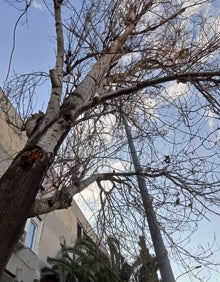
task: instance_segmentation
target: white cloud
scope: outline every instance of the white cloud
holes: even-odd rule
[[[45,6],[37,1],[38,0],[33,0],[31,4],[32,7],[37,9],[43,11],[45,10]]]
[[[165,93],[165,97],[170,100],[174,100],[177,99],[182,96],[187,94],[188,92],[188,87],[187,83],[177,83],[175,82],[170,85],[170,86],[166,88]]]
[[[97,213],[101,207],[100,198],[99,193],[100,191],[96,183],[94,183],[80,193],[75,195],[74,198],[74,199],[77,203],[83,212],[83,213],[88,220],[91,221],[97,214]]]
[[[115,170],[117,172],[123,172],[129,169],[130,165],[130,162],[123,160],[122,160],[115,162],[111,162],[111,166],[112,170]]]
[[[215,123],[216,114],[212,111],[210,109],[207,115],[208,121],[208,125],[211,130],[213,130],[216,124]]]

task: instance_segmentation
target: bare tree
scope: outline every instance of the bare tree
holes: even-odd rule
[[[56,29],[56,56],[55,67],[47,73],[35,73],[24,75],[15,75],[5,86],[5,93],[11,102],[16,103],[20,113],[24,112],[27,118],[32,109],[30,102],[24,106],[23,99],[30,99],[41,81],[50,79],[51,91],[49,102],[45,111],[28,117],[25,122],[25,127],[28,138],[27,142],[0,180],[0,247],[0,272],[2,272],[22,232],[27,217],[69,207],[73,196],[95,182],[106,200],[113,190],[120,192],[120,186],[129,187],[129,193],[137,193],[132,184],[132,177],[138,173],[131,168],[125,148],[126,141],[121,118],[121,101],[123,105],[123,110],[132,127],[134,139],[138,149],[142,171],[138,172],[151,184],[154,201],[159,216],[165,220],[172,214],[177,223],[184,227],[184,222],[196,221],[203,217],[207,211],[215,212],[215,208],[219,205],[219,176],[218,172],[219,158],[219,128],[215,121],[219,116],[219,89],[220,75],[218,58],[219,44],[218,15],[211,15],[212,1],[116,1],[83,1],[81,8],[75,7],[73,1],[53,0],[53,7],[44,3],[54,18]],[[51,186],[41,197],[37,194],[41,185],[46,187]],[[103,182],[111,183],[110,192],[103,188]],[[25,6],[24,13],[31,8],[31,2]],[[172,224],[167,219],[166,224],[167,231]],[[45,179],[48,173],[50,180]]]

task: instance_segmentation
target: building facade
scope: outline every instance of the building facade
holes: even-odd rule
[[[70,208],[63,210],[58,210],[45,215],[38,216],[27,220],[24,232],[17,245],[9,261],[4,274],[0,281],[5,282],[13,281],[22,282],[26,282],[39,281],[40,277],[40,270],[42,267],[47,265],[47,256],[54,257],[59,253],[60,245],[65,242],[69,246],[74,244],[75,240],[83,235],[84,232],[94,235],[91,227],[74,199]],[[17,113],[0,89],[0,166],[0,177],[10,164],[16,155],[22,148],[26,141],[26,135],[21,131],[22,123]]]

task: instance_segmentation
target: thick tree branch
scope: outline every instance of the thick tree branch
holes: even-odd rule
[[[117,172],[108,173],[102,173],[93,175],[84,180],[80,183],[75,183],[63,188],[59,193],[55,192],[57,195],[55,202],[54,199],[54,195],[52,196],[40,199],[36,199],[34,205],[31,210],[29,217],[33,217],[39,215],[51,212],[57,209],[64,209],[70,207],[72,200],[73,196],[83,191],[95,182],[108,181],[117,182],[121,182],[119,178],[124,178],[131,177],[137,175],[154,178],[166,175],[166,170],[153,170],[149,172],[142,171],[138,172],[116,173]]]
[[[55,17],[56,35],[57,49],[56,60],[56,65],[55,69],[51,69],[50,72],[50,76],[52,88],[51,95],[46,114],[47,123],[52,120],[57,119],[59,115],[61,96],[62,96],[63,74],[64,52],[64,45],[63,30],[62,26],[61,9],[61,5],[58,1],[54,1],[54,11]]]
[[[119,58],[118,56],[121,52],[122,57],[121,49],[124,44],[128,38],[132,33],[137,25],[141,17],[142,17],[149,7],[149,3],[144,5],[141,11],[131,23],[127,27],[123,33],[115,39],[107,52],[103,54],[88,73],[84,79],[78,86],[76,90],[65,100],[61,108],[61,111],[64,116],[74,121],[80,111],[77,110],[82,107],[95,93],[98,86],[105,73],[109,68],[111,62],[115,60],[116,57]]]
[[[49,197],[47,197],[40,199],[36,199],[33,206],[31,210],[30,209],[29,217],[33,217],[39,215],[48,213],[58,209],[65,209],[70,207],[72,202],[72,196],[66,188],[65,186],[60,192],[57,197],[56,201],[53,202],[54,199],[54,195]]]
[[[152,87],[160,85],[160,84],[172,81],[184,81],[184,83],[196,81],[206,78],[207,82],[209,80],[213,81],[212,80],[213,77],[220,77],[220,71],[211,71],[207,72],[195,72],[181,73],[177,73],[173,75],[169,75],[162,77],[153,79],[145,80],[141,82],[136,83],[136,85],[131,87],[123,88],[115,91],[109,92],[109,93],[102,96],[96,97],[91,101],[84,105],[80,108],[78,110],[76,113],[77,117],[80,113],[81,114],[87,110],[100,104],[107,100],[108,100],[125,95],[131,94],[141,90],[148,87]]]

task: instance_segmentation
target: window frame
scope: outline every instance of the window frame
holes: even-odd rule
[[[78,219],[77,221],[77,225],[76,229],[77,227],[76,233],[77,239],[81,239],[86,236],[87,233],[83,226],[83,225]]]
[[[81,239],[83,236],[83,229],[81,224],[78,220],[77,223],[77,239]]]
[[[38,253],[40,238],[42,227],[42,219],[39,217],[34,217],[36,218],[31,218],[27,219],[25,227],[26,237],[24,243],[25,246],[29,249],[36,254]],[[33,231],[31,242],[29,242],[30,240],[30,231],[31,223],[34,227],[34,233]]]

